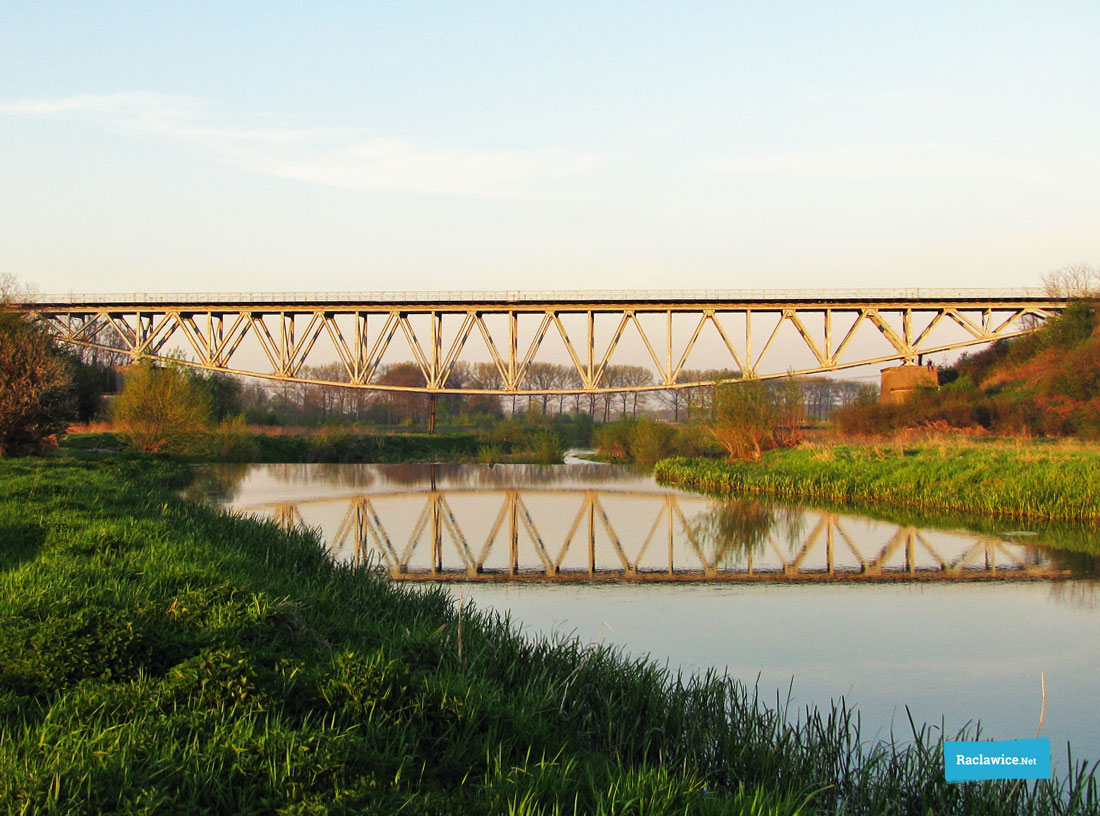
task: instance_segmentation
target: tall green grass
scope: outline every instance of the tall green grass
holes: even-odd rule
[[[902,447],[897,445],[863,446],[838,445],[827,447],[806,447],[771,452],[759,463],[687,459],[664,459],[654,468],[657,481],[722,496],[751,494],[834,502],[852,505],[881,505],[977,514],[1004,518],[1077,520],[1100,518],[1100,452],[1082,449],[1064,450],[1056,447],[983,445]]]
[[[444,590],[391,585],[376,569],[333,563],[314,534],[220,513],[175,497],[189,474],[173,462],[0,461],[0,523],[4,544],[0,570],[0,811],[11,813],[515,813],[519,814],[1100,813],[1095,781],[1078,762],[1062,780],[1024,785],[1012,796],[1010,783],[947,785],[943,780],[940,734],[918,729],[913,747],[861,742],[857,719],[844,704],[794,717],[728,677],[685,675],[596,646],[522,638],[506,620],[453,602]]]

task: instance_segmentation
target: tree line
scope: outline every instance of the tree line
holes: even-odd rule
[[[584,413],[597,423],[655,414],[679,424],[709,415],[714,389],[711,385],[643,391],[627,390],[654,384],[654,372],[637,365],[607,365],[601,386],[625,389],[594,394],[492,394],[437,395],[436,410],[440,423],[455,425],[481,425],[534,412],[548,417]],[[309,425],[344,422],[391,426],[421,426],[427,422],[430,396],[424,393],[363,389],[305,383],[238,380],[230,375],[211,373],[205,379],[232,394],[236,412],[244,413],[250,424]],[[824,422],[834,410],[878,394],[875,386],[838,378],[816,377],[798,380],[807,417]],[[582,387],[580,376],[572,366],[545,362],[532,363],[523,384],[529,391],[560,390]],[[446,382],[449,388],[484,389],[500,388],[503,382],[494,363],[458,363]],[[412,362],[398,362],[382,368],[374,381],[382,386],[425,387],[426,381],[420,367]],[[677,382],[719,382],[740,379],[740,373],[730,369],[682,370]],[[339,381],[348,379],[345,368],[339,363],[302,368],[300,375],[303,379]]]

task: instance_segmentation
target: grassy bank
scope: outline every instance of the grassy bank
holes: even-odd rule
[[[906,446],[888,444],[864,446],[847,445],[809,446],[770,452],[759,462],[726,462],[704,459],[666,459],[656,464],[655,475],[660,482],[721,496],[758,495],[839,503],[850,506],[885,506],[976,514],[995,517],[1046,520],[1100,519],[1100,451],[1078,447],[1068,448],[1055,445],[1007,445]]]
[[[382,463],[389,464],[438,461],[457,462],[491,461],[523,463],[560,463],[563,446],[556,436],[549,434],[519,433],[512,439],[502,440],[484,433],[400,433],[382,434],[340,429],[325,429],[318,432],[277,434],[244,432],[228,433],[212,432],[190,436],[182,441],[170,451],[190,461],[213,462],[302,463]],[[124,433],[106,432],[69,434],[61,443],[65,450],[124,452],[128,447]]]
[[[1098,813],[1096,785],[1074,769],[1072,779],[1013,788],[1008,782],[945,785],[941,755],[929,732],[913,748],[862,744],[846,709],[806,713],[796,727],[728,678],[687,679],[599,648],[524,640],[504,623],[456,605],[444,592],[394,586],[370,569],[332,564],[311,534],[286,534],[273,524],[227,516],[175,497],[188,472],[172,462],[0,461],[0,784],[0,809],[10,813],[653,813]]]

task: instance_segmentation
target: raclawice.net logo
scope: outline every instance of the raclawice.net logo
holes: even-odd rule
[[[1051,759],[1049,738],[994,741],[944,741],[944,771],[946,782],[1001,779],[1049,779],[1051,775]]]

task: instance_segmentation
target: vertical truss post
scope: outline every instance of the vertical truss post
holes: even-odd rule
[[[356,380],[362,382],[366,371],[368,356],[367,338],[368,334],[368,315],[363,312],[357,312],[355,318],[355,340],[354,375]]]
[[[745,309],[745,337],[746,349],[745,362],[748,370],[742,373],[743,378],[753,377],[755,370],[755,365],[753,362],[751,323],[752,309]]]
[[[430,367],[431,380],[429,385],[436,388],[443,387],[441,367],[441,330],[442,314],[437,311],[432,313],[431,318],[432,340],[431,369]]]
[[[509,333],[508,390],[513,391],[518,390],[518,383],[516,382],[517,370],[518,346],[518,314],[513,310],[508,312],[509,320]]]
[[[666,319],[667,341],[666,350],[667,354],[666,359],[666,370],[668,379],[670,383],[674,381],[673,368],[673,328],[672,311],[670,309],[666,311]]]
[[[594,312],[588,309],[587,314],[587,368],[586,375],[589,383],[593,385],[593,380],[595,368],[594,359],[595,355],[594,332]]]
[[[294,345],[294,315],[283,311],[280,315],[281,336],[280,361],[281,372],[286,376],[291,376],[292,356]]]

